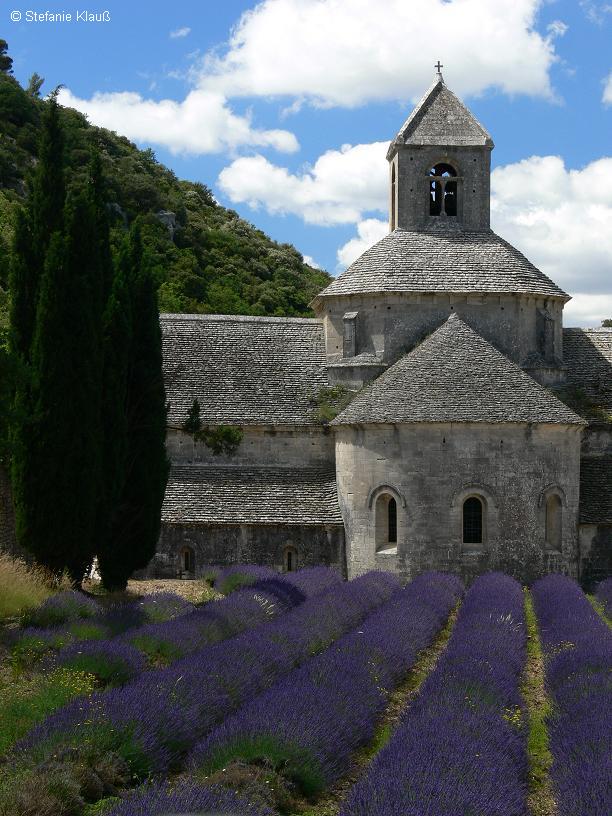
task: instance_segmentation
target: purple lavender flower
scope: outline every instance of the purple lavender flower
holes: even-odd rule
[[[122,802],[105,811],[108,816],[168,816],[174,814],[198,813],[204,816],[216,814],[227,814],[227,816],[275,816],[269,808],[249,803],[232,792],[216,786],[203,787],[187,781],[170,791],[164,783],[147,785],[131,794]]]
[[[445,816],[449,814],[473,814],[479,816],[526,816],[526,779],[527,769],[525,733],[510,722],[521,710],[519,683],[525,656],[526,634],[521,587],[512,579],[496,573],[479,577],[471,587],[459,612],[451,639],[431,675],[427,678],[414,702],[406,711],[399,726],[387,746],[377,755],[365,777],[352,788],[341,811],[341,816]]]
[[[78,591],[64,591],[50,597],[39,606],[25,614],[23,623],[28,626],[48,627],[84,618],[92,618],[101,611],[97,602]]]
[[[265,759],[300,786],[305,795],[314,794],[346,771],[353,750],[372,738],[377,720],[386,704],[388,691],[396,686],[413,665],[420,650],[429,645],[461,594],[461,582],[452,576],[430,574],[419,577],[366,618],[355,631],[343,636],[327,650],[287,675],[216,728],[193,751],[188,764],[207,773],[214,771],[235,759]]]
[[[596,597],[602,604],[604,608],[604,611],[608,618],[612,619],[612,577],[611,577],[604,580],[597,586]]]
[[[532,590],[545,656],[545,672],[547,688],[554,702],[554,710],[547,724],[553,761],[551,773],[559,811],[564,816],[608,816],[612,811],[612,724],[610,713],[610,676],[612,668],[612,633],[573,580],[561,575],[550,575],[535,583]]]
[[[87,672],[96,676],[103,685],[120,685],[135,677],[145,669],[145,660],[141,653],[133,647],[115,640],[95,640],[84,642],[77,642],[69,645],[62,649],[49,661],[49,665],[53,667],[61,666]]]
[[[162,773],[177,765],[182,756],[222,720],[249,699],[259,694],[288,672],[362,621],[369,612],[382,604],[399,590],[399,582],[391,575],[377,572],[368,574],[349,583],[334,584],[327,592],[306,601],[291,612],[271,618],[270,622],[183,658],[168,668],[145,672],[122,688],[94,695],[86,700],[69,704],[35,727],[17,746],[17,751],[35,755],[39,761],[49,757],[62,746],[99,745],[100,751],[118,751],[130,757],[134,773],[142,777],[151,772]],[[176,626],[197,613],[175,620]]]

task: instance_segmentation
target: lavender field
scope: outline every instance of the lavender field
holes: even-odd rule
[[[606,816],[612,813],[612,790],[610,582],[604,582],[592,600],[568,577],[552,575],[527,588],[499,572],[483,575],[466,588],[455,575],[424,573],[403,587],[391,573],[372,572],[346,583],[329,568],[312,568],[282,575],[262,567],[212,569],[208,578],[224,596],[197,606],[166,592],[142,600],[104,605],[76,591],[57,594],[30,612],[5,639],[6,670],[12,672],[11,693],[0,699],[0,816],[151,816],[174,813],[274,816]]]

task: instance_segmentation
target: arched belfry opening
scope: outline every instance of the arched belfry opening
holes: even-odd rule
[[[450,164],[441,161],[429,169],[429,216],[458,216],[458,174],[456,169]]]

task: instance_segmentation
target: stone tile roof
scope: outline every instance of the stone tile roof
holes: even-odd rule
[[[401,145],[420,145],[485,146],[493,147],[493,141],[490,135],[456,95],[447,88],[439,75],[410,115],[389,147],[387,158],[390,159]]]
[[[612,413],[612,329],[593,329],[565,328],[563,332],[563,350],[564,362],[567,368],[567,379],[570,384],[584,388],[588,395],[594,402]]]
[[[325,363],[325,348],[322,322],[316,319],[298,318],[276,318],[206,315],[162,314],[161,319],[165,383],[170,407],[168,423],[177,426],[183,423],[195,397],[200,401],[202,423],[249,425],[316,424],[311,398],[320,388],[328,385]]]
[[[443,325],[358,394],[332,424],[391,423],[423,422],[550,423],[586,424],[583,420],[457,317],[453,314]]]
[[[367,250],[337,278],[320,293],[317,297],[383,292],[431,292],[532,294],[559,297],[568,300],[569,296],[564,292],[517,250],[491,230],[465,230],[459,225],[441,223],[422,231],[394,230]]]
[[[174,465],[171,470],[162,509],[162,521],[166,523],[187,524],[241,524],[334,525],[343,523],[338,502],[335,471],[326,469],[232,466],[182,466]]]
[[[580,504],[579,517],[581,523],[612,523],[612,456],[593,456],[581,458],[580,487]]]

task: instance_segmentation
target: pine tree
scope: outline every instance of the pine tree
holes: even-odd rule
[[[98,553],[100,569],[104,585],[110,589],[123,589],[133,571],[146,565],[154,553],[159,535],[161,510],[169,468],[165,446],[166,418],[165,390],[163,381],[161,337],[156,290],[143,250],[138,226],[132,228],[122,260],[123,271],[129,299],[131,320],[129,354],[125,397],[126,417],[125,471],[121,493],[114,516],[110,535]]]

